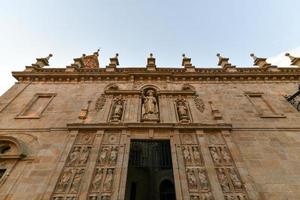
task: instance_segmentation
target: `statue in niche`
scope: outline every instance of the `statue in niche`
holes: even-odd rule
[[[111,121],[116,122],[117,122],[121,121],[123,112],[123,102],[125,101],[121,100],[123,99],[117,98],[114,100],[113,113],[112,111]]]
[[[224,170],[220,168],[219,170],[218,168],[218,175],[221,187],[224,192],[229,192],[230,190],[229,184],[226,176]]]
[[[84,149],[80,156],[79,161],[80,164],[85,164],[87,162],[89,155],[90,149],[87,147],[85,148]]]
[[[63,172],[63,174],[60,179],[57,185],[57,191],[60,192],[65,192],[67,188],[67,186],[68,186],[71,179],[72,175],[73,174],[71,169],[67,169],[67,170]]]
[[[80,183],[82,176],[83,170],[81,169],[79,169],[76,173],[75,175],[72,183],[70,192],[73,193],[77,193],[79,188]]]
[[[198,173],[199,178],[200,182],[201,189],[206,190],[208,189],[208,183],[205,171],[202,169],[200,169]]]
[[[188,169],[187,172],[188,183],[190,187],[194,188],[197,187],[196,178],[193,171]]]
[[[111,189],[113,177],[113,171],[112,169],[108,169],[104,184],[103,186],[105,191],[109,191]]]
[[[230,177],[235,188],[242,189],[242,183],[236,173],[234,169],[230,169],[229,172]]]
[[[188,147],[183,147],[183,156],[185,161],[188,162],[191,160],[191,157]]]
[[[159,119],[159,115],[158,102],[156,97],[155,90],[151,89],[150,89],[146,91],[145,90],[145,94],[143,94],[142,99],[142,119],[146,121],[158,121]]]
[[[100,154],[99,159],[99,160],[101,164],[105,164],[106,162],[108,150],[107,148],[103,148]]]
[[[176,103],[177,110],[179,121],[187,121],[191,120],[189,118],[189,113],[188,108],[186,104],[185,100],[181,99],[179,100],[177,100]]]
[[[100,189],[100,187],[103,177],[103,169],[97,169],[97,172],[95,177],[92,183],[93,187],[93,190],[96,191]]]
[[[217,152],[216,148],[210,148],[210,150],[212,157],[214,161],[217,165],[221,165],[221,161],[220,157]]]
[[[226,147],[223,147],[222,152],[221,150],[223,157],[223,158],[226,164],[227,162],[227,164],[231,163],[231,158],[228,152],[227,151]]]
[[[193,147],[193,151],[194,159],[196,162],[200,162],[201,160],[200,152],[199,151],[198,147]]]
[[[117,147],[112,147],[110,154],[110,163],[115,163],[117,159],[117,151],[118,151]]]
[[[70,154],[69,159],[68,165],[72,165],[77,162],[78,159],[80,154],[80,147],[75,147],[72,153]]]

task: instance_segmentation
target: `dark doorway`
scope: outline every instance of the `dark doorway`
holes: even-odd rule
[[[129,160],[127,179],[126,188],[126,195],[125,200],[176,200],[175,193],[173,173],[171,154],[170,142],[166,140],[132,140],[131,142]]]

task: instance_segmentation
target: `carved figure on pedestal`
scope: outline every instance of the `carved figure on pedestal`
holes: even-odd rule
[[[107,148],[103,148],[100,154],[99,159],[100,163],[102,164],[106,164],[108,149]]]
[[[110,162],[111,164],[115,163],[117,159],[117,155],[118,149],[117,147],[112,147],[110,154]]]
[[[66,169],[68,170],[64,171],[57,185],[57,191],[60,192],[65,192],[67,188],[67,187],[69,184],[72,177],[72,173],[73,174],[71,169]]]
[[[123,100],[121,99],[115,99],[115,101],[111,118],[111,122],[112,121],[116,122],[121,121],[123,112]]]
[[[105,191],[110,191],[112,186],[113,176],[113,171],[112,169],[108,169],[104,184],[104,186],[103,186]]]
[[[144,95],[143,93],[142,100],[142,119],[146,121],[158,121],[159,119],[159,114],[158,103],[155,92],[153,89],[150,89],[146,91]]]
[[[208,182],[206,174],[204,169],[200,169],[198,173],[199,178],[200,182],[200,186],[202,190],[207,190],[208,188]]]
[[[183,155],[184,159],[186,162],[190,162],[191,161],[191,157],[188,147],[183,147]]]
[[[188,108],[186,104],[185,100],[177,100],[176,103],[177,110],[179,121],[189,121],[189,117]]]
[[[90,149],[87,147],[85,148],[84,149],[80,156],[79,161],[80,164],[85,164],[87,162],[89,155]]]
[[[102,182],[103,176],[103,169],[97,169],[97,170],[96,174],[92,183],[93,189],[95,191],[99,190]]]
[[[218,169],[217,172],[218,170],[218,175],[220,184],[223,191],[225,192],[229,192],[230,190],[229,184],[225,173],[223,169]]]
[[[230,169],[229,172],[230,177],[235,188],[240,189],[242,189],[242,183],[239,178],[234,169]]]
[[[223,157],[223,158],[226,164],[230,164],[231,162],[231,158],[228,152],[227,151],[226,147],[223,147],[222,152],[221,150]]]
[[[82,176],[83,170],[79,169],[76,173],[75,175],[72,183],[70,192],[73,193],[77,193],[78,191]]]
[[[79,147],[75,147],[72,153],[70,154],[69,159],[68,165],[72,165],[77,162],[78,159],[80,154],[80,148]]]
[[[192,188],[196,188],[197,187],[196,178],[193,171],[188,169],[187,171],[187,175],[188,183],[191,189]]]
[[[213,159],[215,163],[215,164],[220,165],[221,165],[221,159],[217,152],[216,148],[212,147],[214,148],[210,148],[210,151]]]
[[[201,157],[198,147],[193,147],[193,152],[194,160],[197,162],[201,162]]]

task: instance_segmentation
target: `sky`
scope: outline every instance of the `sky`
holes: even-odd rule
[[[149,53],[153,53],[158,67],[180,67],[183,53],[192,58],[192,63],[197,67],[211,67],[217,65],[216,53],[229,57],[232,64],[239,66],[252,66],[253,62],[248,54],[253,53],[259,57],[267,57],[269,62],[281,66],[289,66],[289,60],[283,55],[286,51],[300,57],[300,28],[299,24],[300,14],[300,0],[175,0],[23,0],[0,0],[0,96],[14,84],[15,80],[11,75],[11,71],[23,71],[27,65],[34,63],[36,57],[46,57],[50,52],[54,55],[50,61],[50,67],[65,67],[73,62],[73,58],[80,57],[83,53],[90,54],[100,48],[100,59],[101,67],[105,67],[108,63],[110,58],[119,53],[120,67],[136,66],[144,67]]]

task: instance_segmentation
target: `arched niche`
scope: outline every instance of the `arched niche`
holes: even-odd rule
[[[182,89],[180,90],[185,91],[195,91],[195,87],[189,84],[183,84]]]
[[[146,122],[144,121],[153,122],[157,122],[160,120],[159,97],[159,91],[157,87],[150,85],[148,85],[141,88],[141,121]]]
[[[105,91],[110,90],[110,91],[113,90],[119,90],[120,89],[118,85],[115,83],[111,83],[109,84],[105,87]]]
[[[25,146],[25,144],[21,141],[13,137],[9,136],[0,136],[0,159],[18,159],[26,157],[28,155],[28,151]]]

